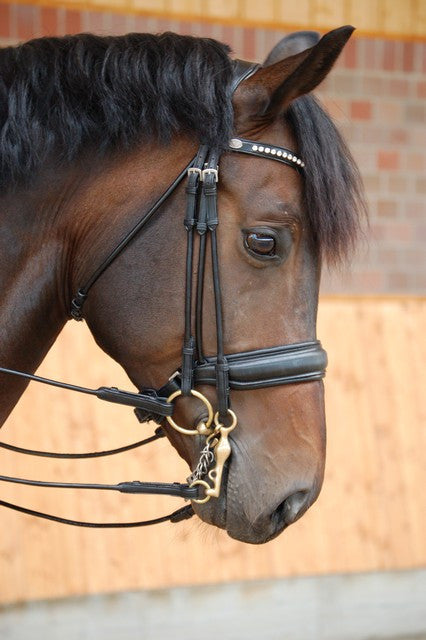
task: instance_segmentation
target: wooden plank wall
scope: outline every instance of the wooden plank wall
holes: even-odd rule
[[[426,299],[325,298],[320,305],[319,334],[329,351],[330,363],[326,386],[329,442],[327,473],[321,498],[308,513],[277,540],[258,548],[230,540],[225,534],[194,520],[177,525],[163,525],[147,530],[108,531],[82,530],[37,520],[5,510],[0,511],[0,602],[7,602],[84,593],[300,575],[418,567],[426,564],[425,452],[426,446],[425,360]],[[139,438],[143,430],[127,409],[104,405],[96,400],[48,388],[38,388],[33,383],[1,432],[2,440],[39,448],[75,451],[115,447]],[[148,451],[131,452],[111,459],[78,462],[37,460],[0,451],[1,473],[32,478],[83,481],[116,482],[126,479],[176,480],[185,478],[187,471],[167,442],[161,441]],[[1,486],[1,498],[80,519],[125,519],[152,517],[177,507],[176,502],[169,498],[79,494]],[[104,383],[129,386],[118,367],[97,350],[82,324],[70,323],[42,366],[41,373],[95,387]]]
[[[358,34],[367,35],[412,38],[410,37],[424,38],[426,34],[426,0],[297,0],[240,0],[5,0],[10,4],[28,4],[57,7],[80,10],[104,10],[155,16],[179,20],[200,20],[242,26],[280,28],[305,28],[325,30],[344,24],[353,24],[357,26]]]

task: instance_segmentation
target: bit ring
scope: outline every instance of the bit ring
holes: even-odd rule
[[[207,421],[201,421],[195,429],[191,429],[182,427],[175,422],[171,416],[166,416],[167,422],[177,431],[185,435],[205,435],[209,433],[209,429],[213,419],[213,407],[207,398],[199,392],[191,388],[190,394],[202,401],[206,408],[208,413]],[[173,402],[174,400],[182,395],[182,391],[178,389],[170,395],[167,399],[168,402]]]
[[[190,488],[194,487],[195,486],[203,486],[206,490],[206,494],[204,498],[192,498],[191,501],[196,503],[199,504],[203,504],[209,501],[211,496],[207,494],[207,490],[211,489],[210,485],[205,481],[200,479],[197,479],[191,483]]]
[[[230,425],[228,426],[223,425],[219,420],[219,411],[216,412],[214,416],[214,422],[216,430],[220,428],[225,428],[228,432],[233,430],[236,426],[238,421],[235,412],[230,409],[226,410],[230,416],[231,416],[232,420]]]

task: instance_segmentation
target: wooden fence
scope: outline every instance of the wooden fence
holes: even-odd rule
[[[69,528],[4,510],[0,511],[0,603],[85,593],[299,575],[419,567],[426,563],[425,453],[426,447],[426,339],[426,299],[326,298],[320,304],[319,333],[329,352],[330,363],[326,385],[328,425],[328,462],[324,488],[318,501],[303,518],[275,541],[257,548],[230,540],[224,533],[194,520],[177,525],[162,525],[146,530],[103,531]],[[84,397],[32,384],[2,430],[2,440],[36,448],[76,451],[115,447],[139,438],[146,428],[138,425],[131,411]],[[159,441],[148,451],[135,451],[110,459],[83,461],[48,461],[0,451],[1,473],[43,479],[110,482],[136,478],[166,480],[186,478],[187,469],[166,441]],[[152,517],[177,507],[175,500],[166,498],[83,494],[3,485],[1,498],[80,519],[125,519]],[[99,351],[81,324],[69,324],[39,370],[42,374],[92,386],[104,384],[130,385],[118,367]]]

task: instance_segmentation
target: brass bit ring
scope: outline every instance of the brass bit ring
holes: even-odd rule
[[[190,486],[190,488],[194,487],[195,486],[202,486],[205,488],[206,492],[204,498],[192,498],[191,501],[196,503],[199,504],[203,504],[209,501],[211,496],[206,493],[210,489],[210,485],[205,481],[200,479],[197,480],[193,481]]]
[[[206,421],[200,421],[195,429],[186,428],[182,427],[175,422],[171,416],[166,416],[167,422],[177,431],[185,435],[209,435],[211,432],[210,427],[213,421],[213,408],[209,400],[202,394],[193,389],[190,391],[190,395],[195,397],[202,401],[206,408],[208,413],[208,417]],[[167,399],[168,402],[173,402],[174,400],[182,395],[182,391],[178,389],[170,395]]]

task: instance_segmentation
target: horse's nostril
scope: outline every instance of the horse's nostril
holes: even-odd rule
[[[271,518],[277,526],[289,525],[296,521],[299,516],[305,511],[309,497],[309,491],[300,491],[291,495],[283,501],[273,513]]]

